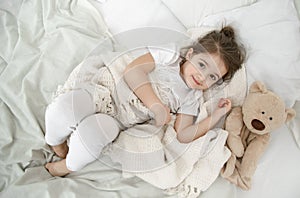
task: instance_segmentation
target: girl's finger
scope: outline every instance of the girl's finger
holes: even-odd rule
[[[227,101],[223,98],[222,97],[219,101],[219,107],[223,107],[226,102]]]

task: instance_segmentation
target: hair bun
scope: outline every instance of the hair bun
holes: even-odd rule
[[[235,34],[233,28],[229,26],[226,26],[222,28],[220,32],[221,33],[222,33],[227,37],[232,38],[230,39],[234,39]]]

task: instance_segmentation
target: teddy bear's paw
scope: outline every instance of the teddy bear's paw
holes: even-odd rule
[[[224,166],[221,170],[221,175],[223,178],[227,178],[231,176],[233,173],[235,169],[236,157],[232,154]]]
[[[251,178],[247,177],[244,177],[242,175],[238,184],[239,187],[243,190],[250,190],[251,186]]]
[[[237,170],[238,169],[234,169],[233,173],[229,176],[228,177],[224,177],[225,179],[234,184],[237,186],[239,186],[239,184],[241,181],[240,175],[239,174]]]
[[[223,178],[229,178],[233,173],[234,169],[227,168],[226,166],[222,168],[220,174]]]
[[[244,154],[244,148],[241,144],[240,148],[236,148],[234,151],[234,154],[237,155],[235,156],[239,158],[243,156]]]

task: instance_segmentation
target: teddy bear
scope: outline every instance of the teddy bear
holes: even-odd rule
[[[249,190],[251,187],[251,179],[255,172],[259,158],[261,157],[267,146],[270,140],[270,133],[292,119],[296,114],[294,110],[290,108],[286,108],[283,100],[273,92],[267,90],[265,85],[261,81],[257,81],[250,85],[249,93],[248,93],[242,105],[243,106],[234,107],[226,118],[225,123],[225,130],[228,131],[228,137],[226,142],[227,146],[231,151],[231,155],[230,157],[221,170],[221,176],[244,190]]]

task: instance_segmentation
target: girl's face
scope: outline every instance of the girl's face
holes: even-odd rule
[[[187,61],[181,66],[180,73],[183,79],[189,88],[193,89],[197,89],[204,90],[209,88],[210,87],[220,79],[227,73],[227,69],[224,63],[219,56],[220,55],[214,54],[205,53],[195,54],[193,56],[193,50],[191,47],[186,54],[186,59]]]

